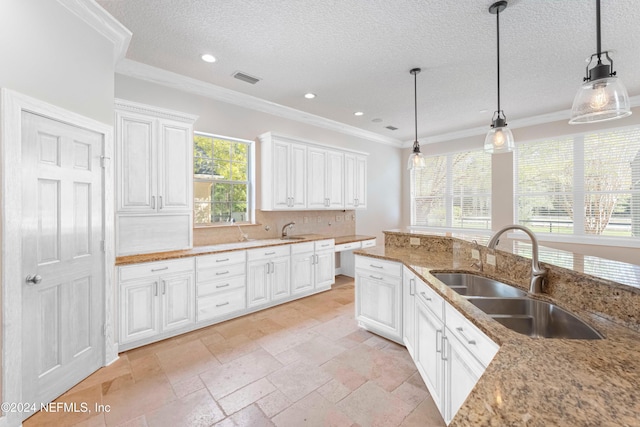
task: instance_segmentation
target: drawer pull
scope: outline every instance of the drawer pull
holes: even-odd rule
[[[369,277],[373,279],[379,280],[383,280],[383,278],[381,277],[370,275]]]
[[[229,258],[224,258],[226,259],[217,259],[216,262],[224,262],[229,261]]]
[[[216,285],[216,288],[224,288],[230,286],[230,285],[228,282],[227,284],[221,285]]]
[[[457,327],[456,329],[460,334],[467,342],[470,345],[476,345],[476,341],[475,340],[471,340],[466,337],[463,331],[463,328],[461,327]]]
[[[166,266],[165,267],[153,269],[150,270],[153,272],[161,271],[165,270],[168,270],[169,268],[170,267]]]
[[[263,254],[266,255],[273,255],[277,252],[273,251],[275,252],[270,252]]]
[[[375,264],[370,264],[370,266],[374,268],[383,269],[384,267],[385,266],[373,265]]]
[[[216,307],[220,307],[224,306],[229,305],[229,304],[228,300],[227,302],[219,304],[216,304]]]
[[[217,277],[218,276],[228,274],[229,274],[229,273],[228,269],[227,271],[221,272],[217,272],[215,273]]]
[[[321,247],[327,247],[331,245],[329,244],[325,244],[321,245]]]
[[[420,292],[420,295],[427,301],[432,301],[432,298],[431,297],[427,297],[426,293],[424,292]]]

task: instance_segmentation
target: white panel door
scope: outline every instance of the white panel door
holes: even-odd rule
[[[326,170],[327,154],[326,150],[322,150],[313,148],[308,148],[308,162],[307,166],[308,172],[308,178],[307,207],[310,209],[326,209],[328,205],[326,186]]]
[[[291,206],[291,199],[288,186],[289,186],[290,150],[290,144],[284,142],[274,141],[272,151],[272,181],[273,209],[289,209]]]
[[[444,417],[446,422],[450,421],[460,408],[478,381],[484,370],[484,369],[475,358],[456,337],[451,334],[447,334],[447,351],[445,356],[448,362],[448,367],[446,370],[446,379],[448,394],[448,403]]]
[[[291,197],[291,208],[298,209],[305,209],[307,206],[307,146],[296,144],[290,144],[290,163],[289,186],[289,193]]]
[[[247,306],[251,307],[264,304],[270,301],[269,289],[270,263],[264,260],[248,261],[247,268]]]
[[[403,341],[410,355],[415,358],[414,350],[415,342],[415,296],[416,276],[407,269],[403,267],[403,295],[402,299],[403,303]]]
[[[344,189],[345,209],[354,209],[356,206],[356,159],[355,155],[351,154],[344,154]]]
[[[158,177],[158,195],[157,206],[159,212],[178,211],[182,212],[190,210],[192,205],[193,147],[191,128],[181,123],[175,123],[164,120],[160,122],[158,154],[160,169]]]
[[[195,322],[195,300],[194,277],[194,273],[186,273],[180,275],[168,277],[162,277],[160,281],[161,285],[162,307],[162,332],[183,327]]]
[[[335,281],[335,252],[331,250],[329,251],[321,251],[316,253],[316,262],[315,269],[316,283],[315,285],[316,289],[329,288]]]
[[[314,276],[313,261],[315,256],[313,252],[306,252],[308,253],[295,254],[291,256],[291,279],[292,293],[294,294],[314,290]]]
[[[156,212],[157,202],[156,197],[157,191],[157,171],[156,148],[154,144],[155,129],[153,119],[135,115],[127,116],[117,115],[116,156],[120,178],[120,186],[117,200],[119,212],[142,213]]]
[[[270,261],[270,275],[271,299],[274,300],[285,298],[291,294],[290,279],[291,275],[290,268],[290,256],[276,258]]]
[[[158,309],[159,300],[158,296],[160,283],[158,278],[149,278],[130,282],[120,288],[120,344],[131,342],[158,335],[160,332],[159,307]]]
[[[367,158],[363,156],[357,156],[356,159],[356,208],[363,209],[367,207]]]
[[[344,157],[343,153],[331,151],[327,151],[327,170],[326,174],[327,184],[327,191],[328,207],[332,209],[344,209],[345,202],[344,201]]]
[[[24,112],[22,116],[23,202],[22,210],[23,260],[23,305],[22,309],[23,343],[22,402],[48,403],[99,368],[102,364],[104,342],[102,337],[104,289],[104,256],[100,246],[103,230],[103,173],[100,163],[104,143],[102,135],[33,114]]]
[[[443,413],[444,397],[444,367],[443,342],[444,325],[417,297],[415,307],[416,324],[415,337],[414,358],[419,372],[441,413]]]

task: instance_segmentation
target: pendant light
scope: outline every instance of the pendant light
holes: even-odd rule
[[[417,75],[421,72],[421,68],[415,68],[410,70],[410,72],[414,77],[414,112],[415,134],[415,139],[413,145],[413,151],[408,160],[408,170],[413,170],[422,169],[426,166],[424,157],[420,151],[420,146],[418,141],[417,126]]]
[[[489,12],[496,15],[497,31],[497,108],[492,119],[491,129],[487,134],[484,145],[484,151],[488,153],[504,153],[513,151],[514,145],[514,140],[512,132],[507,126],[505,113],[501,110],[500,99],[500,61],[499,14],[507,8],[507,1],[497,1],[489,7]]]
[[[601,51],[600,0],[596,0],[596,20],[597,42],[597,52],[590,57],[586,69],[586,76],[583,80],[583,83],[575,97],[573,103],[570,124],[591,123],[617,119],[626,117],[632,114],[628,94],[624,86],[613,71],[613,63],[608,51]],[[589,68],[595,56],[598,60],[594,68]],[[602,55],[604,55],[610,64],[602,64]]]

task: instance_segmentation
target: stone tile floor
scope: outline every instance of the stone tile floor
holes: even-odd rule
[[[118,361],[98,371],[57,399],[58,402],[85,404],[92,410],[97,405],[109,405],[110,411],[38,413],[25,421],[24,426],[150,426],[363,426],[445,426],[444,422],[405,348],[357,327],[354,317],[354,282],[350,277],[338,276],[332,290],[122,353]]]

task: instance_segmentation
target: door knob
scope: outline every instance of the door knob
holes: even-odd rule
[[[25,280],[27,283],[32,284],[38,284],[42,281],[42,277],[40,275],[36,274],[37,275],[28,275]]]

